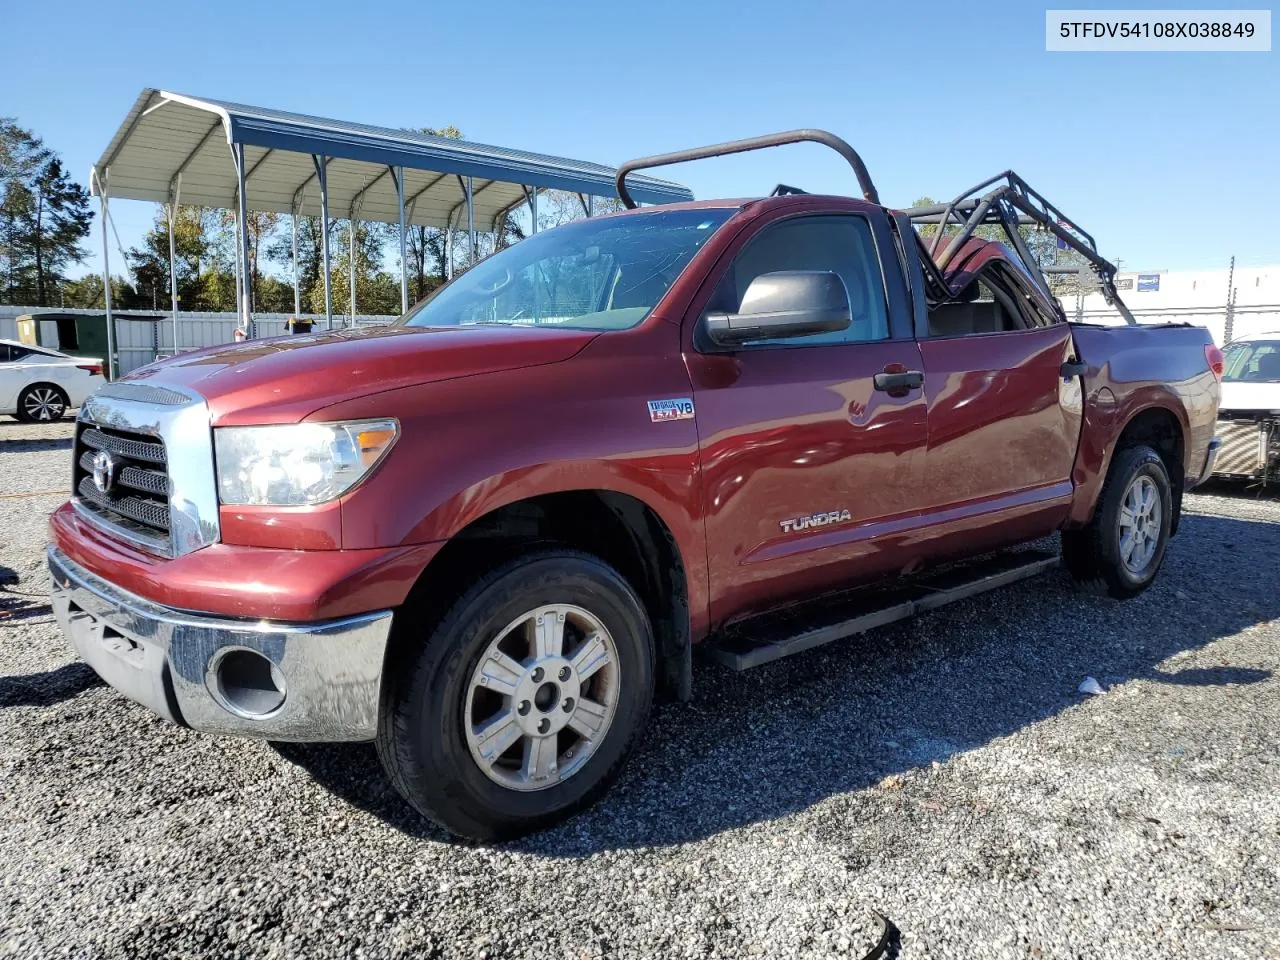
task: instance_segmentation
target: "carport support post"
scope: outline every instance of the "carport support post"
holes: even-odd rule
[[[109,178],[109,167],[105,172],[106,180],[97,177],[94,170],[94,177],[97,181],[100,200],[100,218],[102,230],[103,258],[104,306],[108,348],[107,349],[108,379],[113,380],[117,377],[116,342],[112,304],[111,278],[109,264],[108,215],[109,214],[106,182]]]
[[[349,302],[351,326],[355,327],[356,305],[356,224],[357,226],[355,207],[350,208],[349,231],[349,262],[348,266],[349,280]]]
[[[476,258],[476,248],[477,240],[474,213],[474,191],[473,178],[469,176],[465,180],[469,239],[468,266],[474,265]]]
[[[240,329],[239,315],[243,286],[242,278],[241,247],[238,240],[239,234],[239,224],[240,220],[238,210],[233,210],[234,233],[236,237],[235,248],[235,267],[234,271],[235,291],[235,298],[237,317],[237,329]]]
[[[531,235],[538,233],[538,188],[535,186],[532,191],[530,197],[531,219]]]
[[[176,196],[171,200],[166,209],[168,225],[169,263],[172,310],[173,344],[173,355],[178,353],[178,313],[179,309],[176,270],[176,246],[175,233],[177,214]]]
[[[397,193],[399,228],[401,305],[402,309],[402,315],[408,312],[408,290],[406,248],[405,202],[404,193],[404,166],[392,168],[392,175],[395,182]]]
[[[252,337],[251,320],[252,279],[250,275],[250,251],[247,218],[246,177],[244,147],[243,143],[234,143],[233,148],[237,177],[238,241],[242,266],[242,283],[240,305],[240,324],[246,337]]]
[[[291,209],[292,243],[292,267],[294,294],[295,318],[300,317],[301,312],[298,255],[298,223],[299,215],[296,207]]]
[[[175,235],[181,187],[181,170],[170,183],[170,201],[166,208],[169,237],[169,264],[172,307],[173,343],[173,356],[179,352],[178,318],[179,307],[176,274],[176,242]]]
[[[328,231],[329,218],[327,184],[327,158],[316,155],[311,155],[315,166],[320,190],[321,210],[321,226],[322,272],[324,289],[326,324],[327,329],[332,329],[332,301],[330,271],[330,257]]]

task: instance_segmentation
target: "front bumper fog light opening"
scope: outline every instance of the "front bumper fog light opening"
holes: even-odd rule
[[[286,700],[287,687],[284,675],[275,664],[258,652],[249,649],[237,648],[222,652],[210,668],[209,685],[215,697],[222,706],[233,714],[252,720],[266,719],[280,710]]]

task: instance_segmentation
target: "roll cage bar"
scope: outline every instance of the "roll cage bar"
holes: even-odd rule
[[[914,207],[904,211],[912,224],[938,224],[938,229],[926,251],[940,273],[982,224],[999,224],[1031,277],[1051,303],[1058,303],[1041,268],[1031,253],[1017,228],[1021,225],[1038,224],[1085,258],[1099,279],[1106,302],[1118,310],[1130,326],[1137,322],[1119,296],[1113,281],[1118,268],[1100,255],[1093,237],[1072,222],[1010,169],[982,182],[947,203]],[[835,150],[850,164],[866,201],[881,206],[878,193],[860,156],[848,142],[825,130],[805,128],[634,159],[618,167],[615,180],[618,195],[627,208],[637,207],[625,183],[626,177],[639,170],[803,142],[816,142]],[[938,249],[951,222],[961,225],[939,257]],[[779,183],[772,196],[805,193],[801,189]]]
[[[1119,296],[1114,283],[1117,267],[1099,254],[1093,237],[1077,226],[1012,170],[1007,170],[976,185],[948,203],[920,206],[904,211],[913,224],[938,224],[938,229],[926,249],[942,272],[982,224],[993,224],[1001,226],[1010,244],[1044,294],[1054,300],[1043,270],[1032,255],[1019,231],[1018,226],[1034,223],[1047,230],[1086,260],[1099,279],[1104,297],[1131,326],[1137,322]],[[946,228],[953,222],[960,225],[959,232],[953,235],[940,255],[938,249],[945,237]]]
[[[626,207],[633,208],[637,205],[630,195],[625,182],[627,176],[639,170],[685,162],[804,142],[816,142],[835,150],[851,165],[864,197],[869,202],[880,205],[878,193],[861,158],[851,145],[841,138],[824,130],[804,128],[640,158],[629,161],[618,168],[615,180],[618,195]],[[798,192],[797,188],[786,188]]]

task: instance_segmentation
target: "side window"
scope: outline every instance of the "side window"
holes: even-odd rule
[[[0,363],[10,362],[13,359],[10,346],[7,344],[0,343]]]
[[[852,322],[848,329],[813,336],[762,341],[752,346],[814,346],[827,343],[864,342],[885,339],[888,335],[888,317],[884,286],[876,247],[869,222],[861,216],[816,216],[788,220],[768,226],[741,251],[722,279],[707,308],[708,312],[737,312],[750,281],[766,273],[791,270],[831,271],[843,280],[850,299]]]

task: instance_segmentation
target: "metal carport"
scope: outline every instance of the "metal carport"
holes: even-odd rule
[[[468,232],[470,261],[475,257],[477,230],[496,230],[505,214],[528,202],[536,231],[538,191],[552,189],[577,193],[589,214],[592,196],[614,196],[614,170],[602,165],[395,129],[333,120],[149,89],[142,92],[91,173],[91,191],[100,198],[103,230],[103,266],[108,332],[112,329],[107,231],[110,198],[135,199],[165,204],[170,220],[170,272],[175,330],[178,311],[172,225],[179,204],[233,209],[237,217],[237,299],[241,330],[252,336],[250,291],[244,277],[249,255],[247,211],[290,213],[293,223],[295,309],[299,307],[297,280],[297,218],[305,213],[320,215],[326,321],[332,327],[328,223],[331,217],[399,224],[402,310],[409,309],[405,264],[405,226],[413,224]],[[652,177],[632,176],[626,184],[638,201],[657,204],[692,199],[688,188]],[[354,270],[350,303],[355,311]]]

